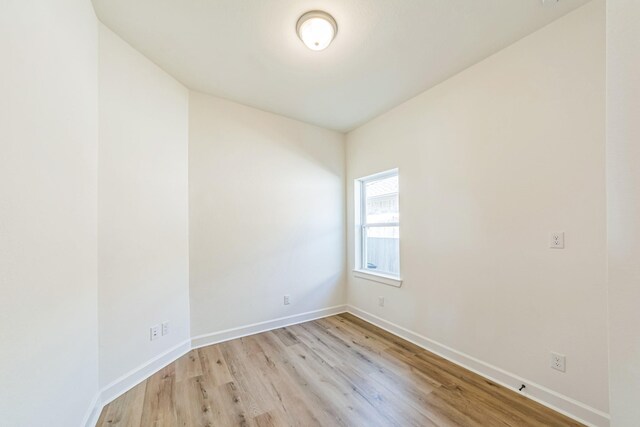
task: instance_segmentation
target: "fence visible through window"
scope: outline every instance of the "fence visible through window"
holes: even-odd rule
[[[400,269],[399,248],[399,183],[397,171],[393,171],[360,180],[361,218],[361,269],[388,275],[399,276]]]

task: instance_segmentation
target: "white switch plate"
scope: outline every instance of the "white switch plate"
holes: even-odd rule
[[[550,248],[557,249],[564,249],[565,245],[564,238],[564,232],[554,232],[550,233]]]
[[[284,298],[284,305],[289,305],[291,300],[289,295],[285,295]]]
[[[380,307],[384,307],[385,302],[385,298],[381,296],[378,299],[378,304]]]
[[[162,336],[168,335],[169,331],[169,323],[170,322],[166,321],[162,323],[161,328],[161,332]]]
[[[551,352],[551,368],[552,368],[561,372],[565,372],[566,370],[566,356]]]
[[[159,325],[155,325],[150,328],[150,340],[152,341],[156,339],[160,336],[160,327]]]

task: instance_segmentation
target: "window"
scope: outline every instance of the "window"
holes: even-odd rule
[[[360,261],[357,270],[378,275],[399,277],[400,273],[399,240],[399,183],[397,170],[394,170],[356,180],[357,216],[356,220],[359,244],[356,250],[356,259]]]

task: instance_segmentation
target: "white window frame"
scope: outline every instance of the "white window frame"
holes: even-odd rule
[[[388,223],[380,223],[366,224],[366,203],[365,184],[369,182],[384,179],[393,176],[399,176],[398,168],[356,179],[354,184],[355,205],[355,259],[354,276],[363,279],[398,287],[403,283],[399,272],[398,275],[384,274],[366,267],[366,249],[365,238],[367,229],[375,227],[396,227],[400,228],[400,222]],[[398,193],[398,199],[401,194]]]

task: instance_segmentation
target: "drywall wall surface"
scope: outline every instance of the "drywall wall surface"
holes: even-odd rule
[[[640,425],[640,222],[640,111],[640,26],[640,3],[632,0],[607,0],[607,161],[609,304],[610,328],[610,394],[612,427],[632,427]]]
[[[50,2],[8,0],[0,2],[0,50],[2,57],[0,78],[0,426],[48,426],[63,427],[80,425],[97,393],[98,380],[96,244],[97,156],[98,128],[97,52],[98,44],[97,22],[90,2],[78,0]]]
[[[401,275],[404,281],[400,289],[349,276],[348,301],[354,306],[505,371],[602,412],[608,411],[605,174],[605,2],[594,1],[352,132],[347,135],[349,269],[354,267],[353,179],[399,167],[400,193]],[[566,373],[550,369],[551,351],[566,355]],[[550,249],[550,232],[565,232],[565,249]],[[378,296],[385,296],[384,308],[378,306]]]
[[[190,287],[192,336],[198,336],[343,304],[345,295],[344,172],[344,135],[220,99],[191,91],[190,102],[189,181],[190,193]],[[284,295],[290,295],[291,304],[283,305]]]
[[[102,387],[189,339],[188,262],[188,91],[181,85],[101,24],[99,56],[99,114],[100,118],[98,227],[99,233],[99,296],[100,382]],[[150,327],[169,321],[169,334],[150,341]]]

